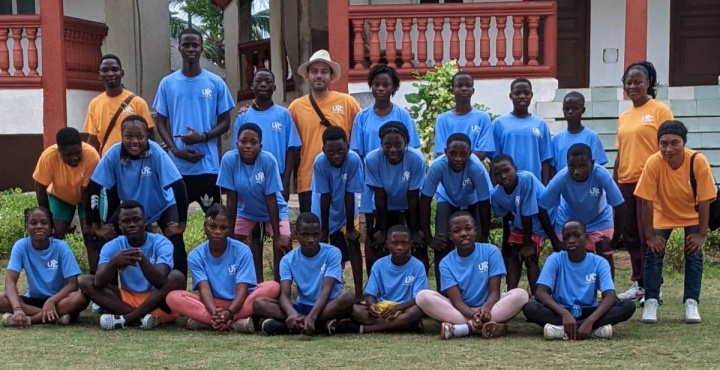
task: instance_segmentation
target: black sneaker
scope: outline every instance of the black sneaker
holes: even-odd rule
[[[356,334],[360,333],[360,325],[349,319],[336,320],[334,319],[329,321],[326,325],[326,331],[328,335],[341,334]]]
[[[261,330],[264,334],[269,335],[280,335],[289,334],[290,332],[285,323],[285,322],[273,319],[267,319],[262,322],[261,326]]]

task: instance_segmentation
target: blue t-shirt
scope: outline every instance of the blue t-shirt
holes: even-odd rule
[[[525,118],[518,118],[509,113],[496,118],[493,124],[493,131],[495,143],[495,151],[493,156],[501,154],[507,154],[511,156],[519,170],[525,170],[533,173],[536,177],[541,178],[542,162],[552,159],[552,143],[549,129],[545,121],[541,118],[533,114]]]
[[[245,164],[242,160],[238,150],[234,149],[224,154],[217,180],[217,186],[237,193],[237,216],[256,222],[266,222],[270,220],[265,198],[266,195],[276,194],[280,220],[288,220],[288,204],[280,192],[283,190],[277,163],[273,155],[265,151],[261,151],[252,165]]]
[[[105,188],[112,188],[115,184],[121,201],[134,200],[143,204],[148,224],[156,222],[165,210],[176,204],[176,200],[171,185],[182,178],[176,167],[170,159],[167,153],[156,143],[148,140],[148,149],[145,155],[141,154],[141,158],[130,160],[128,157],[121,159],[121,153],[122,143],[114,144],[101,159],[90,179]]]
[[[507,194],[501,185],[496,185],[491,194],[491,203],[494,214],[501,217],[511,213],[515,216],[512,225],[512,229],[523,230],[522,220],[522,216],[532,217],[532,233],[546,237],[547,236],[539,220],[539,211],[538,200],[544,188],[542,184],[532,173],[525,171],[517,171],[518,184],[512,193]]]
[[[65,279],[80,275],[81,271],[69,245],[63,240],[50,238],[49,248],[41,251],[33,248],[29,236],[17,241],[11,250],[7,270],[20,274],[25,269],[28,287],[25,297],[41,299],[52,297],[65,287]]]
[[[421,191],[422,195],[433,197],[437,192],[437,202],[445,202],[449,203],[455,207],[464,208],[481,201],[489,200],[491,186],[489,178],[484,166],[476,156],[470,155],[469,160],[465,168],[461,172],[456,172],[451,169],[448,163],[448,159],[444,155],[434,160],[431,165]]]
[[[262,134],[262,144],[263,150],[270,152],[275,158],[278,163],[280,174],[284,173],[286,164],[285,162],[287,153],[289,148],[300,148],[302,144],[295,124],[289,111],[284,107],[274,103],[270,108],[264,111],[259,111],[253,108],[249,108],[246,112],[238,115],[234,123],[232,142],[231,149],[236,149],[240,127],[246,123],[255,123],[261,128]]]
[[[371,105],[361,110],[356,116],[353,122],[350,145],[350,149],[354,151],[363,157],[373,150],[381,147],[381,141],[379,135],[379,130],[381,126],[390,121],[397,121],[403,123],[407,129],[410,137],[410,141],[408,145],[413,148],[419,148],[421,145],[415,122],[407,111],[403,108],[393,103],[393,109],[385,116],[378,116],[374,111],[374,105]]]
[[[171,133],[176,148],[193,150],[205,155],[197,164],[170,156],[182,175],[217,174],[219,169],[218,137],[211,139],[207,142],[189,145],[185,145],[176,135],[188,135],[188,127],[201,134],[212,130],[216,125],[218,116],[234,108],[235,104],[231,93],[222,78],[204,69],[197,77],[187,77],[179,70],[163,78],[160,83],[153,105],[158,114],[168,118]]]
[[[297,287],[297,294],[296,303],[312,306],[314,305],[320,293],[323,280],[327,277],[335,279],[336,283],[331,292],[328,302],[334,299],[343,291],[342,284],[341,254],[338,248],[328,244],[323,243],[319,243],[319,253],[312,257],[306,257],[301,252],[301,248],[294,249],[283,257],[280,264],[280,281],[294,281]]]
[[[593,158],[597,164],[605,165],[608,161],[603,145],[599,138],[598,134],[592,129],[586,127],[577,134],[571,134],[566,128],[552,136],[552,157],[551,164],[559,171],[567,166],[567,152],[571,145],[578,143],[586,143],[591,149]]]
[[[471,111],[461,116],[455,114],[452,110],[442,113],[437,117],[435,125],[434,154],[438,156],[443,154],[446,147],[446,142],[449,136],[455,133],[464,133],[470,138],[471,144],[471,150],[480,152],[491,153],[495,151],[495,145],[490,117],[486,112],[473,108]]]
[[[417,190],[421,189],[425,179],[426,171],[425,159],[423,155],[419,150],[412,148],[407,148],[401,162],[397,164],[391,164],[384,155],[382,149],[380,148],[369,153],[365,159],[365,184],[370,188],[380,188],[384,189],[387,195],[387,206],[389,211],[402,210],[408,210],[408,191]],[[375,210],[374,197],[374,191],[372,191],[373,199],[372,209]]]
[[[371,273],[364,290],[364,294],[375,297],[378,302],[388,301],[402,304],[415,298],[420,291],[427,289],[427,278],[424,266],[419,260],[412,256],[406,264],[400,266],[393,264],[391,260],[392,256],[385,256],[377,261],[372,267]]]
[[[598,307],[597,290],[604,291],[615,290],[608,262],[602,257],[588,252],[583,262],[575,263],[570,261],[566,251],[562,251],[549,255],[544,264],[536,285],[543,285],[549,288],[555,302],[565,308],[571,308],[576,302],[582,307]]]
[[[489,279],[496,276],[505,277],[506,271],[500,251],[495,245],[486,243],[475,243],[475,249],[471,255],[466,257],[460,257],[455,249],[441,260],[439,264],[441,292],[445,292],[450,288],[457,286],[465,303],[471,307],[479,307],[485,303],[489,294]]]
[[[199,282],[205,281],[209,284],[214,298],[223,300],[232,301],[235,297],[237,284],[243,283],[248,285],[248,293],[252,292],[257,284],[256,273],[252,254],[248,246],[241,242],[227,237],[227,248],[221,256],[216,258],[210,253],[208,241],[199,245],[190,252],[187,257],[188,267],[192,277],[192,288],[197,291]]]
[[[587,232],[593,232],[613,227],[613,208],[623,203],[624,199],[618,187],[607,170],[596,163],[587,180],[581,183],[574,180],[568,172],[567,167],[557,173],[550,182],[540,197],[540,207],[551,207],[559,204],[555,221],[555,233],[560,233],[564,224],[569,220],[574,219],[581,221],[586,225]]]
[[[147,233],[147,241],[140,248],[144,256],[154,265],[166,264],[171,271],[174,267],[173,262],[173,245],[165,236],[153,233]],[[132,292],[139,293],[144,293],[156,289],[145,277],[140,266],[137,264],[128,266],[124,270],[120,271],[120,281],[122,289]],[[107,264],[120,251],[133,248],[129,244],[126,237],[121,235],[104,245],[100,253],[99,260],[99,265]]]
[[[332,198],[330,206],[328,232],[332,234],[342,228],[346,224],[345,203],[345,193],[360,193],[364,190],[364,185],[361,160],[355,152],[350,151],[340,168],[334,168],[326,157],[324,153],[320,153],[315,159],[313,167],[312,186],[312,212],[320,218],[322,223],[321,208],[321,195],[330,193]],[[355,203],[355,214],[357,217],[357,206]]]

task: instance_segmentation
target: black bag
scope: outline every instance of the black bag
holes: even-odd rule
[[[716,187],[717,192],[716,199],[710,203],[709,210],[709,216],[708,227],[711,231],[720,228],[720,188]],[[695,201],[695,210],[698,211],[699,207],[697,199],[697,181],[695,177],[694,170],[694,160],[698,152],[696,152],[691,155],[690,164],[690,183],[693,193],[693,197]]]

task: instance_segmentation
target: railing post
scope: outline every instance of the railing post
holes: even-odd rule
[[[8,33],[8,28],[1,27],[0,30],[0,76],[10,76],[9,71],[9,52],[7,47]]]
[[[401,21],[403,33],[402,44],[402,53],[401,57],[402,59],[402,63],[401,68],[411,68],[412,66],[411,62],[412,58],[412,42],[410,34],[412,26],[412,18],[402,18]],[[420,35],[417,36],[420,37]]]
[[[480,55],[481,61],[480,66],[490,66],[489,60],[490,56],[490,40],[489,31],[491,18],[488,16],[481,16],[480,19],[481,26],[480,47]]]
[[[528,52],[528,65],[533,66],[539,65],[538,59],[539,51],[539,39],[537,30],[539,25],[539,16],[529,16],[528,19],[529,19]]]
[[[380,50],[380,44],[379,33],[381,20],[376,18],[369,20],[370,30],[370,38],[369,42],[370,52],[370,69],[379,62],[381,53]]]
[[[363,39],[364,19],[352,19],[353,30],[354,34],[353,47],[353,69],[359,70],[364,69],[363,60],[364,62],[364,41]]]
[[[442,65],[444,52],[443,47],[442,31],[444,23],[444,16],[436,16],[432,18],[434,34],[433,44],[434,64],[435,67],[439,67]]]
[[[523,65],[522,59],[523,49],[522,29],[524,21],[524,16],[513,16],[513,29],[514,27],[512,42],[512,51],[513,61],[512,65]]]
[[[417,20],[418,37],[417,46],[417,55],[419,63],[421,67],[430,67],[430,64],[428,60],[427,37],[426,33],[427,31],[428,19],[424,17],[418,17]]]
[[[395,35],[394,35],[396,27],[397,19],[395,18],[385,18],[385,23],[387,35],[386,44],[385,51],[386,49],[386,54],[387,64],[390,66],[397,66],[396,59],[397,53]]]
[[[466,16],[464,20],[465,22],[466,35],[465,42],[465,56],[466,60],[465,67],[474,67],[475,65],[474,61],[475,57],[475,41],[474,34],[476,19],[474,16]]]
[[[24,76],[23,67],[24,69],[24,59],[22,46],[21,42],[23,30],[23,27],[19,27],[19,26],[12,29],[13,47],[13,65],[15,70],[13,76]]]
[[[460,26],[460,17],[450,17],[449,23],[451,32],[449,50],[451,60],[459,60],[460,44],[458,33]]]
[[[506,66],[505,57],[506,59],[506,47],[507,49],[505,31],[507,19],[507,16],[503,15],[497,15],[496,18],[496,25],[497,31],[496,44],[496,48],[497,66]]]

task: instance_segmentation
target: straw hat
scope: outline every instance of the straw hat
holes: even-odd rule
[[[331,82],[335,82],[340,78],[341,74],[341,70],[339,64],[331,60],[329,53],[327,50],[322,49],[317,51],[311,56],[310,60],[300,65],[297,72],[301,76],[307,79],[308,67],[312,64],[316,62],[323,62],[327,64],[332,69],[333,75]]]

